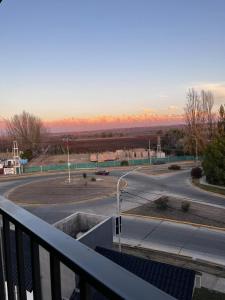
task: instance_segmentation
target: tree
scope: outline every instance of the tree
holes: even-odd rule
[[[213,137],[215,130],[215,114],[213,113],[214,99],[212,92],[202,90],[200,94],[193,88],[188,91],[187,96],[187,102],[185,108],[184,107],[186,125],[185,146],[185,150],[191,153],[195,153],[195,148],[198,144],[198,150],[201,154],[203,152],[207,144]]]
[[[225,136],[221,137],[219,137],[209,144],[206,149],[203,158],[203,162],[202,164],[206,178],[207,181],[212,184],[223,185],[225,185]]]
[[[202,104],[203,122],[206,125],[205,128],[207,131],[206,133],[210,141],[212,139],[213,135],[215,132],[215,115],[213,112],[214,101],[214,97],[211,91],[206,91],[202,90],[201,93]]]
[[[178,128],[176,129],[170,129],[164,134],[162,138],[163,148],[167,153],[173,153],[176,155],[183,155],[184,151],[182,142],[184,137],[184,133],[183,129],[178,129]]]
[[[217,125],[218,130],[218,134],[221,136],[225,135],[225,105],[221,105],[219,111],[219,117]]]
[[[10,119],[6,120],[6,128],[7,132],[10,137],[18,142],[22,150],[27,150],[29,149],[33,151],[37,151],[40,148],[41,144],[43,138],[46,133],[46,130],[40,118],[25,111],[24,110],[21,114],[17,114],[15,115]]]

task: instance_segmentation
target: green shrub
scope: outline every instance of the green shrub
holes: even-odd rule
[[[164,210],[165,210],[168,208],[169,198],[167,196],[163,196],[158,199],[154,201],[154,203],[157,209]]]
[[[203,158],[203,162],[202,164],[204,172],[206,179],[210,184],[221,185],[225,186],[225,137],[221,136],[222,137],[218,138],[210,143],[207,147],[204,154]]]
[[[24,151],[23,152],[20,156],[22,159],[28,159],[29,162],[33,157],[33,153],[31,149],[28,149]]]
[[[183,212],[188,212],[190,208],[190,204],[191,205],[189,201],[183,201],[181,204],[181,208]]]
[[[126,160],[122,160],[124,161],[121,161],[120,165],[123,166],[128,166],[129,164],[130,163]]]
[[[192,167],[191,173],[191,177],[195,179],[200,179],[203,175],[203,173],[202,168],[198,167],[194,167],[193,169]]]
[[[181,170],[181,166],[174,164],[172,165],[171,165],[167,168],[170,170]]]

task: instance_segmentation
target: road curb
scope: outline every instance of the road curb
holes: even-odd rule
[[[218,227],[214,226],[207,225],[195,223],[184,221],[183,222],[181,221],[171,219],[155,217],[141,215],[133,214],[128,214],[123,212],[122,215],[130,217],[145,218],[143,219],[155,220],[168,222],[180,224],[193,226],[196,227],[203,227],[209,229],[215,230],[219,230],[225,232],[225,228]]]
[[[204,192],[213,196],[215,196],[225,199],[225,195],[222,195],[222,194],[210,191],[208,191],[198,186],[197,186],[193,183],[191,179],[189,179],[189,182],[191,186],[198,190],[202,192]]]

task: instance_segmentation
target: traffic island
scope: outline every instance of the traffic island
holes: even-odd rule
[[[197,202],[185,200],[185,199],[173,197],[162,196],[158,199],[149,203],[144,204],[132,209],[125,212],[125,214],[143,216],[162,220],[194,225],[199,226],[206,226],[225,230],[225,222],[224,218],[225,214],[225,209]]]
[[[75,203],[100,199],[114,194],[116,190],[117,179],[111,176],[87,176],[89,175],[71,178],[71,182],[69,184],[67,176],[63,177],[45,180],[41,180],[20,186],[14,189],[8,193],[8,198],[12,201],[18,204],[23,205],[48,205],[55,204],[59,205]]]

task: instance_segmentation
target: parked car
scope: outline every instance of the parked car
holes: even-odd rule
[[[97,175],[105,175],[103,176],[109,175],[109,171],[105,170],[99,170],[94,173]]]

